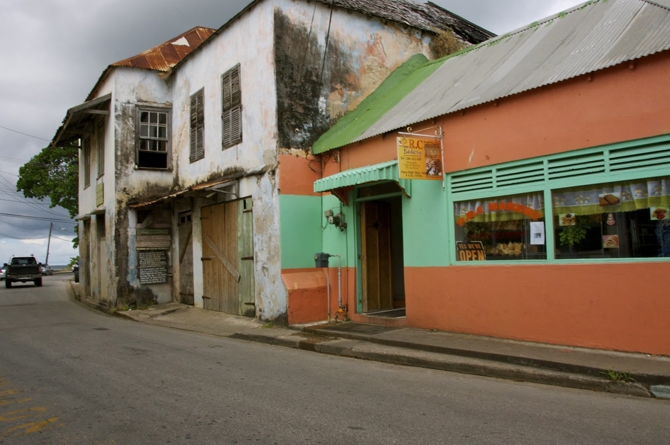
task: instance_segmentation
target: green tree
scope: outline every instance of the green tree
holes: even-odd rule
[[[71,218],[76,217],[78,210],[78,146],[73,144],[62,147],[56,147],[50,146],[45,148],[20,168],[17,188],[26,198],[34,198],[42,200],[46,198],[50,199],[50,207],[60,206],[68,210]],[[75,247],[79,244],[76,237],[73,241]]]

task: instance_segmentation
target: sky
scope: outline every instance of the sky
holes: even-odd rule
[[[68,109],[82,103],[108,65],[148,50],[196,26],[219,28],[244,7],[251,0],[197,0],[189,2],[170,0],[1,0],[0,5],[0,152],[0,265],[14,255],[20,256],[33,254],[42,262],[46,261],[49,227],[53,223],[49,255],[50,265],[65,265],[78,253],[72,246],[75,225],[64,208],[49,208],[49,202],[26,199],[15,187],[19,168],[48,144],[61,124]],[[503,34],[581,3],[581,0],[431,0],[436,4],[496,34]]]

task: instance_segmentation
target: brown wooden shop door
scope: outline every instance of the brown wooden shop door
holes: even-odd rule
[[[238,315],[255,316],[255,307],[253,241],[251,198],[228,202],[202,208],[202,229],[204,293],[203,297],[205,309]]]
[[[363,202],[361,209],[361,237],[362,271],[363,312],[369,312],[393,308],[392,261],[391,246],[391,206],[388,202],[374,201]]]

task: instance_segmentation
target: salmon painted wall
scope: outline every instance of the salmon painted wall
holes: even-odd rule
[[[512,339],[604,349],[664,355],[670,355],[670,341],[668,315],[670,311],[670,299],[659,283],[667,274],[669,265],[665,263],[619,263],[615,264],[571,265],[531,265],[430,268],[406,268],[405,275],[407,294],[407,316],[410,326]]]
[[[328,312],[327,307],[328,293],[326,273],[330,279],[331,302],[330,306],[332,319],[338,316],[340,320],[346,317],[346,313],[338,313],[338,288],[342,286],[342,303],[348,307],[355,307],[355,269],[348,266],[354,263],[354,251],[353,238],[331,225],[327,224],[323,213],[327,208],[335,213],[343,212],[347,221],[354,221],[351,207],[343,206],[338,199],[329,194],[318,194],[313,192],[314,181],[320,178],[321,160],[299,154],[284,154],[279,156],[280,220],[282,278],[288,294],[288,324],[300,324],[326,320]],[[318,252],[326,252],[333,255],[340,255],[340,261],[335,257],[330,257],[328,270],[315,268],[314,255]],[[338,279],[338,266],[342,267],[339,281]]]
[[[414,130],[440,124],[444,130],[445,166],[447,173],[523,159],[670,133],[670,89],[667,85],[670,74],[670,52],[666,51],[634,62],[621,64],[602,71],[499,100],[426,122],[413,125]],[[324,177],[341,171],[396,159],[396,134],[352,144],[341,150],[340,164],[328,163]]]
[[[667,262],[651,261],[646,262],[577,264],[449,265],[447,236],[453,225],[446,217],[446,194],[438,184],[416,181],[412,187],[412,197],[403,201],[407,324],[415,327],[546,343],[665,355],[670,355],[669,322],[670,298],[660,290],[659,277],[665,277],[670,266]],[[445,168],[451,172],[620,142],[670,134],[670,89],[667,84],[670,68],[670,51],[529,92],[413,126],[417,129],[441,124],[445,133]],[[324,177],[346,170],[396,159],[396,135],[386,135],[351,145],[330,153],[324,165]],[[351,319],[363,321],[361,314],[354,314]]]

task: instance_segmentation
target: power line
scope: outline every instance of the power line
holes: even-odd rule
[[[39,137],[25,133],[6,127],[0,125],[0,128],[16,133],[26,136],[45,141],[50,142],[50,140]]]
[[[19,218],[30,219],[42,221],[47,221],[63,223],[69,224],[73,224],[73,220],[59,220],[51,218],[25,215],[12,214],[8,213],[4,213],[0,212],[0,215],[5,216]]]

